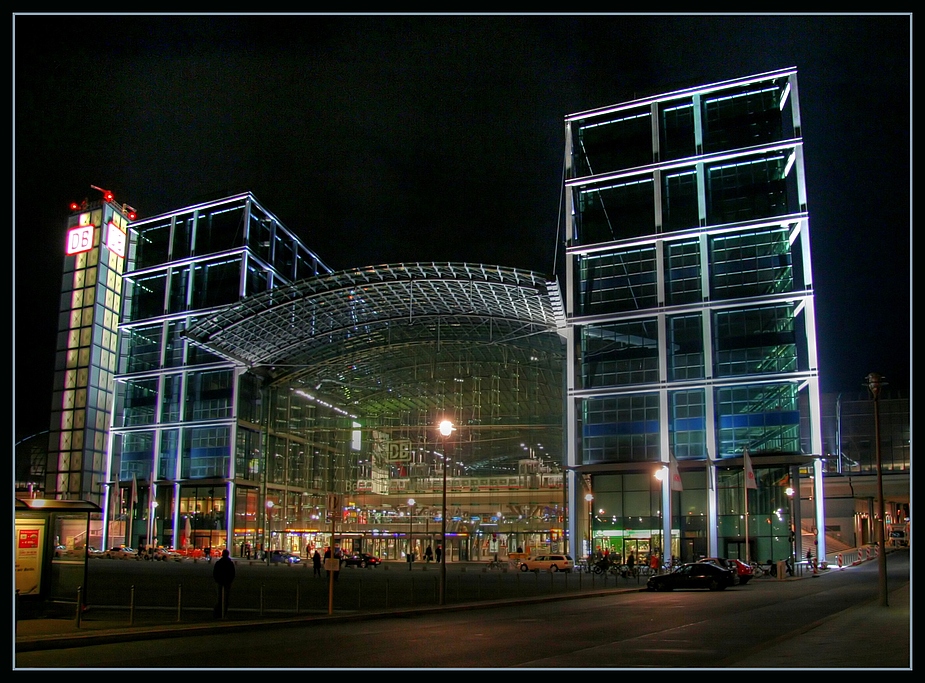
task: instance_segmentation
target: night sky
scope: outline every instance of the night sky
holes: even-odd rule
[[[517,267],[552,275],[561,263],[562,189],[565,115],[652,94],[794,66],[799,79],[815,281],[820,379],[825,392],[861,392],[866,374],[879,371],[894,390],[910,390],[911,103],[911,15],[383,15],[19,15],[14,15],[13,129],[14,219],[14,407],[15,441],[48,428],[65,226],[70,201],[101,196],[90,185],[103,187],[146,217],[247,189],[334,269],[408,261],[469,261]]]

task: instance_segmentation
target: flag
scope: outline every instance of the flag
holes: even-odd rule
[[[672,452],[670,453],[669,466],[670,488],[671,491],[683,491],[683,485],[680,477],[678,464]]]
[[[757,483],[750,459],[748,450],[746,447],[743,452],[745,480],[745,489],[757,489]]]

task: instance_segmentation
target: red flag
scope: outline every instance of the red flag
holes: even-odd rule
[[[745,485],[746,489],[757,489],[757,483],[750,459],[748,450],[746,447],[743,452],[745,481]]]
[[[670,486],[670,490],[675,491],[683,491],[683,485],[680,477],[678,464],[672,452],[670,454],[669,466]]]

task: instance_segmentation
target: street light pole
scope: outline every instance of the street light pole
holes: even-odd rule
[[[885,541],[885,504],[883,492],[882,471],[882,461],[880,439],[879,408],[879,397],[881,387],[886,384],[883,377],[876,373],[871,373],[866,376],[868,388],[873,398],[874,410],[876,473],[877,478],[878,504],[879,519],[877,526],[879,593],[879,604],[884,607],[888,606]]]
[[[266,509],[267,513],[266,517],[267,527],[265,537],[264,555],[268,565],[271,563],[272,539],[272,511],[275,503],[271,500],[266,500]]]
[[[409,534],[408,543],[407,560],[410,572],[412,570],[413,562],[413,520],[414,506],[416,501],[412,498],[408,500],[409,512]]]
[[[792,484],[785,489],[785,493],[788,497],[789,501],[790,525],[790,534],[791,552],[790,563],[794,568],[796,565],[796,544],[795,540],[796,536],[795,514],[794,495],[796,494],[796,490]]]
[[[592,557],[593,543],[593,502],[594,498],[593,494],[589,493],[584,496],[588,504],[589,529],[588,530],[588,557]]]
[[[443,420],[439,426],[440,433],[444,438],[444,446],[442,480],[442,498],[441,531],[440,576],[439,604],[444,606],[446,597],[446,556],[447,552],[446,535],[447,493],[447,469],[449,460],[448,455],[448,450],[449,438],[455,428],[452,422],[448,420]]]

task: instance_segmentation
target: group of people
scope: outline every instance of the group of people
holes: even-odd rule
[[[439,563],[442,558],[442,546],[438,545],[435,553],[432,547],[429,544],[425,549],[423,554],[425,562],[429,563],[435,560]],[[407,562],[412,563],[415,558],[415,553],[409,551],[406,555]]]

